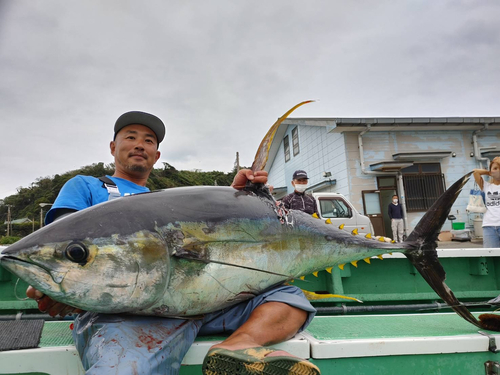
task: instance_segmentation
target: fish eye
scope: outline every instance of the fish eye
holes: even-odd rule
[[[85,245],[81,243],[77,242],[71,242],[67,247],[65,251],[65,256],[71,261],[77,263],[84,263],[88,260],[89,252]]]

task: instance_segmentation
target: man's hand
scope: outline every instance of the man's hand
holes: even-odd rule
[[[264,171],[256,171],[255,173],[249,169],[241,169],[236,175],[231,186],[236,189],[240,190],[245,187],[247,181],[251,181],[253,183],[267,183],[268,172]]]
[[[54,317],[58,316],[63,317],[69,314],[82,312],[82,310],[73,307],[53,300],[49,297],[45,295],[31,286],[29,286],[26,292],[27,297],[34,299],[38,303],[38,307],[41,312],[45,312]]]

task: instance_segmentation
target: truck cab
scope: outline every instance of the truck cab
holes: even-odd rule
[[[351,231],[357,228],[358,233],[374,233],[373,227],[370,220],[367,216],[361,215],[349,201],[342,194],[336,193],[325,193],[320,192],[311,194],[316,200],[320,218],[325,220],[330,219],[333,224],[340,225],[344,224],[343,230]]]

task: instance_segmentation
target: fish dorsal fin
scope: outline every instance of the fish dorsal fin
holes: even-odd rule
[[[289,110],[274,123],[265,136],[261,142],[255,156],[254,161],[252,165],[252,171],[259,171],[264,169],[266,165],[269,155],[269,151],[273,140],[278,128],[281,124],[294,110],[303,105],[315,101],[313,100],[309,100],[300,103],[296,105]]]

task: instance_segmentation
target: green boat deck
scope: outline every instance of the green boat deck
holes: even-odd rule
[[[500,362],[500,355],[489,350],[492,343],[500,346],[500,335],[494,332],[487,332],[491,337],[478,333],[478,329],[452,312],[431,313],[427,310],[394,313],[390,315],[382,315],[371,312],[353,315],[318,315],[305,332],[286,342],[275,346],[300,357],[306,358],[318,365],[324,375],[336,374],[383,375],[389,374],[408,375],[426,374],[453,375],[459,374],[470,375],[485,374],[485,361]],[[333,298],[313,302],[318,308],[333,308],[359,306],[379,307],[383,305],[397,306],[417,304],[430,304],[441,301],[405,257],[401,253],[383,256],[384,260],[372,258],[369,263],[360,261],[355,265],[347,264],[342,270],[335,266],[330,272],[322,271],[315,275],[306,275],[305,280],[295,280],[294,284],[308,291],[346,295],[363,300],[364,304]],[[47,321],[44,327],[39,348],[0,352],[0,375],[84,375],[83,369],[72,339],[69,321]],[[462,302],[486,301],[500,294],[500,249],[467,249],[437,249],[440,260],[447,273],[447,283]],[[33,300],[20,300],[17,296],[23,295],[27,285],[0,267],[0,310],[5,318],[16,319],[22,314],[40,314]],[[181,375],[201,375],[201,363],[210,346],[225,337],[199,337],[190,349],[183,361]],[[475,307],[474,315],[480,315]]]
[[[345,316],[320,316],[315,318],[307,330],[289,341],[276,346],[297,355],[307,358],[320,367],[322,374],[437,374],[484,374],[484,362],[489,361],[500,361],[500,355],[489,351],[490,338],[479,333],[477,329],[454,313],[432,313],[426,314]],[[72,341],[70,326],[71,321],[45,322],[39,348],[33,349],[0,352],[0,374],[46,375],[79,375],[84,373]],[[206,353],[211,345],[224,339],[224,337],[199,337],[185,357],[181,371],[181,375],[201,374],[201,364]],[[489,335],[500,345],[500,336],[497,332],[483,331]]]

